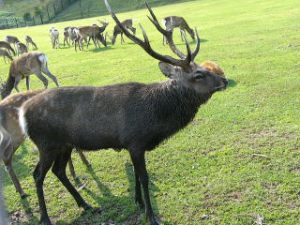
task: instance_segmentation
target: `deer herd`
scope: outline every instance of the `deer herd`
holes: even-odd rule
[[[0,152],[8,173],[21,199],[27,196],[20,183],[12,167],[12,161],[14,153],[27,137],[37,146],[39,153],[39,161],[34,170],[33,175],[36,187],[42,224],[48,225],[52,224],[49,218],[44,197],[43,185],[46,174],[50,169],[71,194],[79,206],[86,210],[90,210],[91,206],[84,200],[66,176],[66,166],[68,161],[72,177],[77,178],[74,169],[71,159],[71,153],[73,149],[77,149],[84,164],[90,166],[83,152],[87,150],[92,151],[110,148],[116,150],[127,149],[129,153],[134,169],[135,179],[135,201],[141,208],[145,209],[146,217],[151,225],[159,224],[151,205],[148,186],[149,180],[145,160],[145,152],[152,150],[164,140],[177,132],[188,124],[194,117],[200,106],[208,101],[215,92],[226,89],[228,82],[224,75],[224,71],[215,63],[211,61],[206,61],[200,65],[194,61],[200,50],[200,40],[197,30],[191,29],[184,18],[176,16],[167,17],[163,19],[164,28],[159,22],[151,7],[146,3],[147,8],[150,14],[149,18],[163,38],[163,44],[167,43],[171,50],[178,58],[167,55],[162,55],[153,49],[144,28],[140,24],[143,40],[136,36],[136,30],[131,19],[120,21],[109,5],[108,1],[104,0],[106,7],[116,24],[111,38],[111,44],[115,44],[117,37],[120,33],[122,45],[124,41],[123,34],[140,47],[153,58],[159,61],[159,69],[168,79],[160,83],[145,84],[141,83],[125,83],[108,86],[96,87],[60,87],[57,78],[49,70],[47,56],[43,53],[29,50],[39,48],[30,36],[25,37],[26,44],[21,43],[18,38],[13,36],[6,36],[5,40],[0,42],[0,55],[12,61],[9,70],[7,80],[1,84],[0,92],[3,99],[0,103],[0,141]],[[108,34],[103,35],[108,25],[108,21],[98,21],[98,24],[76,27],[70,26],[63,29],[63,45],[74,45],[75,49],[83,50],[84,46],[88,47],[91,39],[97,48],[101,43],[106,47]],[[182,38],[186,47],[186,53],[182,52],[176,45],[173,39],[173,31],[176,27],[180,28]],[[38,90],[30,91],[30,74],[35,74],[43,83],[45,90]],[[59,30],[53,27],[49,30],[52,48],[59,48]],[[196,42],[196,46],[193,52],[186,38],[185,30]],[[28,92],[19,92],[18,83],[25,78]],[[46,77],[50,78],[58,88],[47,89],[48,81]],[[13,89],[20,93],[10,95]]]

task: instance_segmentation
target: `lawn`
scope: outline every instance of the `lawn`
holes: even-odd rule
[[[300,9],[298,0],[269,0],[265,1],[241,0],[200,0],[153,8],[159,19],[168,15],[182,15],[194,27],[198,27],[202,41],[201,50],[196,62],[208,59],[218,62],[222,67],[231,81],[231,85],[226,91],[215,94],[207,104],[201,107],[194,121],[187,127],[162,144],[154,151],[147,154],[147,164],[151,182],[150,186],[151,196],[155,211],[164,225],[213,225],[246,225],[259,224],[261,218],[265,224],[280,225],[291,225],[300,224],[300,201],[299,197],[300,177],[300,109],[300,66],[299,57],[300,45],[299,30]],[[76,171],[86,185],[80,192],[87,202],[102,209],[94,214],[83,214],[72,198],[51,172],[47,176],[45,183],[45,196],[50,217],[57,225],[74,224],[146,224],[143,215],[134,204],[134,178],[128,152],[101,151],[86,154],[94,170],[88,170],[81,162],[77,154],[73,155]],[[149,83],[166,80],[157,67],[157,62],[128,40],[121,46],[119,38],[116,45],[94,50],[93,46],[83,52],[75,52],[73,48],[63,47],[59,49],[51,49],[48,32],[50,25],[0,31],[0,40],[7,34],[16,35],[22,39],[26,34],[30,34],[37,43],[40,50],[46,53],[49,59],[49,68],[58,78],[62,86],[79,85],[91,85],[96,86],[133,81]],[[30,196],[25,200],[20,200],[9,178],[3,169],[5,196],[8,210],[15,224],[29,225],[38,224],[39,213],[32,173],[38,159],[38,155],[30,141],[26,141],[15,156],[14,166],[24,188]],[[118,14],[121,19],[130,17],[143,24],[155,49],[162,53],[171,54],[167,46],[162,46],[162,37],[148,20],[146,8],[132,12]],[[54,24],[61,31],[64,26],[90,24],[105,18],[110,21],[109,32],[113,29],[112,19],[108,16],[100,17]],[[9,65],[0,60],[0,77],[5,80]],[[37,78],[32,77],[32,89],[43,88],[42,84]],[[184,49],[179,32],[175,32],[176,42]],[[19,86],[25,91],[25,80]],[[140,29],[136,34],[141,36]]]

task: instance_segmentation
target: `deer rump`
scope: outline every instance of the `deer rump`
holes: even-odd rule
[[[48,149],[60,148],[68,144],[81,149],[92,150],[110,148],[119,149],[123,148],[130,149],[140,149],[151,150],[163,140],[188,123],[193,117],[197,111],[197,106],[208,100],[209,96],[203,98],[193,97],[193,93],[184,93],[183,89],[181,98],[191,98],[190,103],[194,101],[195,107],[187,106],[181,100],[175,93],[166,93],[159,90],[161,84],[146,85],[138,83],[123,84],[103,87],[89,87],[63,88],[46,91],[40,98],[38,94],[23,105],[25,123],[30,125],[28,134],[33,141],[41,140],[41,143],[35,143],[40,147]],[[42,134],[51,138],[53,141],[45,143],[40,135]],[[155,93],[155,101],[152,95]],[[23,123],[22,127],[26,127]]]

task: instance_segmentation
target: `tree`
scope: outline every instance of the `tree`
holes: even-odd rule
[[[26,22],[28,22],[32,20],[31,13],[29,12],[25,12],[27,13],[24,13],[23,18],[26,26]]]
[[[39,7],[35,7],[34,10],[35,16],[39,16],[42,24],[44,23],[43,20],[43,12]]]

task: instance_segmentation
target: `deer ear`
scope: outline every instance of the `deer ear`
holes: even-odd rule
[[[176,74],[176,67],[172,65],[162,62],[159,62],[159,67],[162,73],[166,76],[170,78],[174,78]]]

